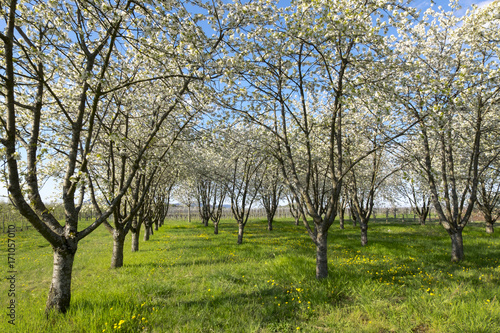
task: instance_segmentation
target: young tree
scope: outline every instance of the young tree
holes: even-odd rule
[[[341,230],[345,229],[344,225],[345,219],[345,212],[347,208],[349,200],[348,197],[348,193],[347,188],[345,188],[340,198],[339,199],[338,213],[339,217],[339,227]]]
[[[490,6],[484,9],[472,11],[460,19],[450,12],[428,10],[422,22],[399,31],[403,36],[397,46],[400,56],[405,61],[400,66],[406,74],[401,75],[398,85],[400,101],[408,113],[408,117],[419,122],[419,131],[418,138],[424,159],[413,159],[424,174],[431,193],[431,200],[441,224],[451,237],[451,261],[463,261],[464,255],[462,233],[469,220],[476,200],[480,173],[481,144],[484,127],[490,117],[499,92],[496,78],[498,71],[498,50],[490,46],[499,40],[498,29],[491,28],[498,25],[498,6]]]
[[[352,213],[359,224],[361,232],[361,245],[366,246],[368,242],[368,223],[373,212],[374,203],[377,193],[387,178],[397,171],[397,168],[391,163],[389,155],[380,142],[380,123],[372,127],[368,125],[362,126],[363,130],[358,130],[355,137],[350,137],[346,138],[346,158],[351,166],[346,185],[351,201],[351,206]],[[365,158],[354,165],[354,161],[359,158],[359,154],[366,155],[366,149],[373,150],[367,158]],[[353,147],[356,152],[358,153],[353,153]]]
[[[277,165],[270,165],[265,173],[263,183],[260,192],[260,198],[262,205],[266,211],[266,215],[268,224],[268,230],[272,232],[273,228],[272,223],[278,207],[280,199],[282,195],[283,188],[283,184],[280,175],[280,171]]]
[[[478,206],[485,220],[485,224],[486,232],[490,234],[494,233],[494,223],[500,218],[500,169],[494,169],[490,168],[482,172],[479,182],[478,198],[477,199]]]
[[[425,225],[426,220],[430,210],[431,198],[427,190],[423,186],[424,183],[416,177],[412,177],[406,172],[401,175],[400,173],[396,174],[400,180],[396,186],[398,191],[401,195],[407,199],[413,212],[418,215],[420,225]]]
[[[298,226],[300,221],[300,214],[299,210],[297,206],[297,201],[293,196],[293,194],[288,192],[285,189],[285,196],[288,202],[288,206],[290,213],[294,219],[295,221],[295,225]]]
[[[191,208],[195,201],[196,196],[195,187],[193,179],[185,177],[179,175],[178,177],[180,180],[173,190],[173,197],[179,202],[183,205],[187,207],[188,211],[188,222],[191,223]]]
[[[95,210],[102,215],[103,207],[95,197],[99,195],[104,206],[109,206],[115,197],[125,186],[125,180],[135,174],[136,178],[131,187],[132,191],[118,200],[112,214],[113,218],[111,224],[104,220],[104,224],[113,237],[113,251],[111,267],[116,269],[123,266],[123,248],[126,237],[136,216],[142,205],[152,183],[157,177],[158,166],[154,167],[153,164],[162,162],[153,157],[157,152],[163,158],[177,138],[176,131],[172,131],[172,142],[161,133],[157,133],[155,142],[164,142],[167,146],[166,151],[153,150],[152,144],[140,136],[149,125],[152,132],[158,124],[157,119],[167,120],[160,109],[165,109],[167,114],[172,113],[175,109],[162,104],[158,105],[149,114],[135,103],[140,101],[146,105],[146,101],[135,98],[128,99],[141,90],[143,97],[146,90],[150,91],[154,88],[149,84],[141,89],[136,86],[133,91],[123,90],[119,96],[116,92],[105,104],[109,108],[116,108],[117,112],[113,112],[113,116],[98,118],[97,123],[102,134],[95,140],[96,144],[94,151],[99,156],[89,169],[90,180],[89,182],[90,194]],[[131,164],[145,146],[149,144],[148,151],[144,154],[148,159],[148,166],[145,162],[141,163],[141,168],[138,173]],[[143,116],[151,119],[148,124],[144,124]],[[175,111],[175,118],[183,116]]]
[[[131,10],[131,3],[120,3],[110,7],[112,16],[105,15],[101,6],[93,6],[87,3],[59,3],[53,7],[43,2],[31,1],[18,6],[17,1],[11,1],[6,18],[6,34],[0,34],[5,54],[2,92],[6,97],[7,119],[2,118],[2,123],[6,136],[0,140],[6,148],[9,178],[8,187],[12,200],[19,210],[53,247],[54,257],[54,270],[46,310],[54,309],[60,312],[66,312],[70,302],[72,268],[78,242],[90,233],[112,213],[114,205],[83,231],[78,231],[78,214],[83,202],[85,188],[83,184],[95,135],[93,122],[98,112],[101,97],[110,87],[104,81],[109,68],[113,66],[112,58],[120,31],[123,27]],[[43,137],[55,132],[67,138],[62,138],[50,148],[57,152],[65,151],[60,160],[65,160],[66,168],[63,178],[62,200],[65,210],[65,225],[61,224],[48,210],[39,193],[39,175],[37,159],[42,153],[39,145],[44,142],[56,141]],[[21,187],[21,178],[18,160],[24,158],[18,143],[24,144],[27,168],[26,178],[29,190],[25,192]],[[100,27],[99,31],[93,32],[86,30],[89,25]],[[34,95],[19,81],[36,88]],[[80,198],[75,196],[78,187],[81,191]],[[53,117],[54,121],[49,125],[48,117]],[[124,15],[115,15],[120,11]],[[124,190],[117,198],[124,195]],[[26,193],[30,204],[25,198]]]
[[[165,119],[167,112],[155,119],[157,125],[142,134],[144,145],[130,161],[131,170],[108,205],[89,227],[79,230],[78,218],[89,180],[88,172],[97,157],[94,152],[96,139],[100,134],[98,119],[112,118],[120,110],[103,107],[104,97],[141,82],[160,81],[167,87],[164,92],[166,108],[176,108],[192,83],[205,80],[210,72],[203,67],[215,54],[225,30],[221,28],[213,38],[205,36],[200,26],[204,15],[196,16],[186,11],[183,3],[174,3],[164,7],[147,3],[139,4],[133,1],[27,1],[20,3],[13,0],[5,7],[4,23],[5,31],[0,33],[3,51],[1,80],[6,112],[0,117],[1,131],[0,141],[6,150],[9,194],[17,209],[52,246],[54,259],[52,281],[46,307],[47,312],[53,309],[65,313],[70,305],[72,268],[79,241],[89,235],[114,212],[132,184],[145,154]],[[56,158],[63,184],[60,195],[65,211],[64,222],[56,219],[40,196],[39,187],[42,177],[40,161],[49,153]],[[204,6],[208,15],[215,12]],[[173,61],[163,62],[165,56]],[[25,178],[27,187],[21,186]],[[213,17],[210,22],[219,21]]]
[[[356,94],[357,86],[370,85],[363,75],[367,63],[383,62],[385,55],[383,32],[387,16],[395,23],[408,13],[403,6],[393,7],[388,3],[344,1],[326,4],[302,1],[292,1],[291,6],[281,9],[268,4],[262,4],[253,26],[258,27],[247,33],[241,43],[233,42],[232,46],[237,54],[232,60],[234,66],[240,68],[239,75],[226,83],[229,87],[235,79],[244,82],[238,94],[248,107],[236,107],[234,103],[225,103],[226,107],[239,110],[251,120],[267,129],[274,137],[274,156],[279,161],[285,181],[298,205],[302,220],[310,237],[316,246],[316,278],[321,279],[328,276],[327,245],[328,231],[336,216],[344,177],[349,170],[345,168],[343,148],[344,127],[349,116],[349,111],[346,102],[351,94]]]
[[[211,219],[214,225],[214,234],[218,235],[219,231],[219,224],[222,216],[224,204],[227,194],[227,185],[218,183],[214,192],[212,203],[212,212]]]
[[[216,193],[217,188],[215,183],[208,179],[199,179],[196,186],[198,207],[199,213],[202,220],[202,224],[207,227],[209,222],[214,212],[215,207],[212,204],[212,199]]]
[[[243,137],[246,142],[238,140],[233,142],[233,158],[231,162],[232,171],[229,175],[228,188],[228,194],[231,204],[231,210],[238,225],[238,235],[237,244],[242,244],[243,240],[244,229],[247,224],[252,205],[256,199],[262,185],[265,169],[264,158],[259,156],[254,146],[255,142],[248,141],[252,137],[248,136],[251,133],[248,129]],[[244,132],[242,127],[238,131],[240,134]]]
[[[210,120],[206,121],[200,121],[195,129],[191,131],[189,137],[181,148],[183,159],[179,163],[178,167],[181,184],[177,191],[177,198],[183,202],[187,202],[187,197],[191,200],[196,200],[200,216],[204,225],[207,226],[210,219],[214,224],[214,233],[218,235],[218,227],[222,214],[227,192],[227,188],[229,167],[227,165],[227,156],[223,156],[221,152],[224,147],[225,140],[224,136],[226,123],[217,123]],[[228,150],[228,154],[233,153]]]
[[[227,81],[228,86],[239,79],[238,91],[232,91],[231,98],[225,105],[233,110],[237,109],[249,119],[267,129],[274,137],[274,156],[279,161],[285,181],[298,205],[302,220],[311,239],[316,244],[316,276],[319,280],[328,276],[327,243],[328,231],[335,219],[342,190],[343,179],[348,170],[345,166],[343,147],[344,127],[350,114],[346,102],[351,95],[355,95],[358,87],[371,84],[363,76],[367,63],[383,63],[386,51],[383,33],[388,15],[394,23],[408,14],[403,4],[393,7],[390,3],[345,1],[323,3],[304,1],[292,1],[288,8],[277,8],[270,4],[261,4],[252,26],[256,28],[232,39],[244,38],[232,43],[236,56],[231,59],[233,67],[241,68],[238,76]],[[240,97],[238,105],[235,95]]]

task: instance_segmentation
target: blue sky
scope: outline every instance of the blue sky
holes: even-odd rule
[[[458,13],[458,15],[462,15],[474,4],[480,7],[482,7],[494,1],[492,0],[459,0],[459,3],[462,8]],[[56,183],[52,181],[48,181],[42,189],[41,194],[44,199],[50,201],[50,198],[54,199],[54,193],[61,191],[56,187]],[[413,6],[423,11],[430,7],[431,5],[431,0],[418,0],[413,2]],[[7,201],[7,191],[3,180],[0,180],[0,201]],[[448,9],[449,0],[434,0],[433,2],[436,10],[438,6],[442,6],[444,9]]]
[[[470,8],[474,4],[480,7],[482,7],[494,1],[492,0],[459,0],[459,3],[462,8],[458,13],[460,15],[466,12],[466,10]],[[430,7],[431,5],[431,1],[429,0],[424,0],[422,1],[418,0],[413,2],[413,5],[418,8],[424,10]],[[434,5],[437,9],[437,6],[441,6],[446,9],[448,9],[448,7],[449,1],[445,0],[434,0],[436,1],[432,1],[436,4]]]

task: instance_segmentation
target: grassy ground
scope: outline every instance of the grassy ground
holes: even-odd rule
[[[247,225],[243,244],[237,247],[237,225],[231,221],[222,221],[219,235],[213,235],[213,228],[185,222],[168,222],[146,242],[140,242],[140,252],[130,253],[130,241],[126,243],[125,266],[117,271],[109,268],[112,246],[112,237],[102,227],[80,243],[74,266],[71,310],[66,314],[44,318],[44,308],[52,271],[52,254],[50,246],[33,230],[16,233],[16,329],[7,323],[8,281],[2,281],[0,292],[2,303],[0,332],[299,332],[500,332],[500,234],[487,235],[481,226],[469,225],[464,234],[466,260],[458,265],[449,263],[450,241],[443,228],[437,225],[418,226],[412,223],[371,223],[369,231],[369,246],[360,247],[359,229],[346,224],[345,231],[332,226],[329,239],[329,278],[323,281],[315,280],[314,246],[302,227],[295,227],[291,221],[282,220],[275,223],[275,230],[268,233],[266,221],[253,221]],[[4,254],[2,273],[7,276],[7,234],[1,236],[0,248]]]

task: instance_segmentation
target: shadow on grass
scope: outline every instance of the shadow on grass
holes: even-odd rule
[[[197,259],[195,258],[190,261],[185,261],[172,263],[150,262],[143,263],[123,264],[125,268],[160,268],[164,267],[165,268],[186,267],[193,266],[204,266],[204,265],[208,266],[218,264],[223,264],[234,263],[231,256],[226,256],[225,258],[209,259]]]

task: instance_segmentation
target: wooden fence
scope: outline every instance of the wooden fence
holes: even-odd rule
[[[375,208],[373,213],[371,219],[377,221],[390,221],[398,220],[404,222],[418,222],[418,216],[414,214],[410,208]],[[190,216],[191,221],[201,221],[197,207],[193,207],[189,208],[184,206],[175,206],[170,208],[166,218],[168,220],[188,221]],[[267,216],[264,208],[252,208],[249,219],[266,219]],[[275,218],[293,218],[288,207],[286,206],[280,206],[277,210]],[[222,219],[232,219],[233,217],[231,210],[228,206],[223,209]],[[437,214],[433,211],[429,214],[432,215],[427,218],[428,221],[437,219]],[[345,215],[345,219],[349,219],[351,215],[349,209],[346,209]]]
[[[413,213],[410,208],[376,208],[371,218],[371,222],[394,222],[394,221],[418,223],[418,216]],[[14,225],[17,231],[22,231],[32,229],[32,225],[12,206],[7,204],[0,204],[0,229],[2,233],[6,233],[9,227]],[[171,206],[168,212],[166,220],[183,221],[188,221],[189,217],[192,222],[201,221],[198,210],[195,206],[190,208],[183,206]],[[264,208],[252,208],[249,218],[253,220],[260,219],[266,220],[266,213]],[[280,206],[276,213],[275,218],[293,218],[287,206]],[[92,209],[88,209],[80,213],[80,218],[90,220],[96,217]],[[230,207],[224,207],[222,215],[222,219],[234,219]],[[54,210],[53,214],[60,221],[64,221],[64,212],[59,208]],[[480,222],[485,221],[479,212],[476,212],[472,215],[471,222]],[[437,216],[435,212],[431,211],[430,215],[426,221],[437,221]],[[350,219],[350,213],[348,208],[345,213],[345,220]]]

